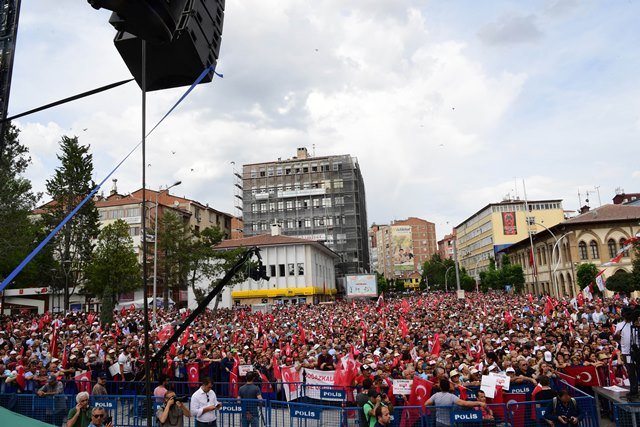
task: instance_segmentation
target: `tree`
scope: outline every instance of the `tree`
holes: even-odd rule
[[[454,260],[449,259],[442,260],[438,254],[433,254],[430,260],[424,262],[422,277],[424,282],[428,284],[429,289],[433,290],[440,289],[445,290],[445,283],[449,286],[453,281],[453,274]],[[446,274],[448,270],[450,273]]]
[[[49,230],[55,228],[81,201],[96,186],[92,179],[93,169],[92,156],[89,152],[89,147],[80,145],[77,137],[70,138],[64,135],[60,142],[61,154],[56,155],[62,165],[56,169],[52,178],[46,181],[47,192],[53,200],[44,207],[47,214],[43,215]],[[64,295],[64,309],[68,309],[70,296],[74,293],[77,286],[84,282],[86,266],[91,262],[93,249],[93,241],[97,238],[99,231],[99,215],[93,200],[89,200],[61,230],[52,240],[52,248],[55,258],[58,262],[56,275],[61,278]]]
[[[378,273],[376,273],[376,278],[377,282],[378,292],[380,294],[389,290],[389,286],[387,281],[385,277],[382,275]]]
[[[163,299],[164,307],[168,307],[170,289],[179,290],[187,286],[192,256],[189,252],[192,250],[191,231],[188,224],[183,217],[172,211],[166,211],[159,223],[158,236],[158,260],[157,273],[159,277],[162,277],[163,291]]]
[[[598,270],[595,264],[591,263],[584,263],[577,266],[576,273],[576,277],[577,283],[581,289],[583,289],[590,284],[593,283],[595,284],[595,280],[598,273]],[[594,286],[593,293],[597,292],[597,286]]]
[[[507,285],[512,286],[515,292],[520,292],[523,290],[525,281],[524,274],[521,265],[512,265],[510,262],[508,257],[503,257],[502,261],[502,265],[500,269],[496,269],[494,258],[490,258],[490,262],[489,269],[480,273],[481,285],[482,292],[487,292],[489,289],[504,290]]]
[[[85,291],[100,298],[103,304],[103,309],[101,313],[101,321],[108,323],[113,322],[113,306],[115,302],[114,297],[121,293],[133,291],[141,287],[141,267],[133,247],[133,242],[129,234],[129,225],[121,220],[117,221],[104,227],[100,232],[95,250],[86,271],[87,281],[84,287]]]
[[[197,302],[200,303],[213,289],[216,285],[218,280],[227,272],[245,250],[244,248],[221,251],[214,247],[224,239],[224,232],[217,227],[208,227],[199,232],[194,229],[191,230],[192,237],[189,242],[190,246],[187,257],[188,269],[188,280]],[[245,280],[247,276],[244,271],[235,275],[229,285],[232,286]],[[202,280],[209,280],[208,288],[203,289],[196,285]]]
[[[640,288],[640,241],[636,241],[633,245],[634,258],[632,262],[632,273],[634,282],[636,286]]]
[[[629,295],[630,293],[639,289],[638,282],[635,282],[633,273],[629,273],[623,270],[620,270],[606,280],[606,288],[611,291],[616,292],[621,292]]]

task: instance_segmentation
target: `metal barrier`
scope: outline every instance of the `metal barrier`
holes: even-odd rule
[[[222,408],[217,413],[219,427],[251,426],[262,427],[318,427],[323,426],[350,427],[360,426],[360,408],[348,406],[345,402],[340,406],[313,404],[306,401],[287,402],[274,400],[246,400],[221,398]],[[489,406],[494,416],[492,420],[484,418],[479,408],[443,407],[395,407],[392,413],[392,427],[434,427],[437,421],[445,424],[468,426],[483,426],[488,425],[522,427],[548,426],[543,418],[550,402],[511,402]],[[75,396],[65,395],[41,397],[31,394],[0,395],[0,405],[15,412],[52,424],[60,426],[71,408],[75,406]],[[104,407],[116,427],[145,427],[147,418],[145,396],[113,396],[93,396],[89,405]],[[593,398],[583,396],[575,398],[582,415],[581,427],[598,427],[599,423]],[[635,418],[640,411],[640,404],[626,404],[616,406],[616,425],[635,426]],[[156,414],[159,404],[154,401],[152,409],[154,426],[158,425]],[[195,423],[193,417],[184,418],[184,427],[193,427]]]
[[[635,403],[629,402],[631,403],[614,403],[613,406],[614,418],[616,426],[620,426],[627,427],[625,426],[634,427],[640,425],[640,402]]]

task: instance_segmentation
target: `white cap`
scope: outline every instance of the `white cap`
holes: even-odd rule
[[[515,369],[513,367],[509,367],[504,371],[507,373],[515,373]]]
[[[544,360],[547,362],[551,362],[552,360],[552,353],[550,351],[546,351],[544,354]]]

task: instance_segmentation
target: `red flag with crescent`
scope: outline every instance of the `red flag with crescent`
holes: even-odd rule
[[[564,367],[564,373],[570,376],[575,378],[576,385],[589,386],[601,386],[599,377],[595,366],[591,365],[590,366]]]
[[[84,391],[88,393],[92,392],[91,391],[91,380],[92,378],[91,371],[87,371],[82,373],[75,376],[74,378],[79,392]]]
[[[170,338],[173,333],[173,325],[169,324],[163,327],[158,333],[158,338],[162,341],[166,341]]]
[[[431,350],[431,354],[434,355],[439,356],[441,349],[441,345],[438,332],[436,333],[434,337],[434,342]]]
[[[282,379],[282,374],[280,368],[279,362],[277,358],[274,353],[272,360],[272,364],[273,368],[274,376],[276,379]]]
[[[416,376],[413,380],[412,386],[409,398],[408,406],[416,407],[417,408],[407,409],[402,412],[400,427],[410,427],[419,419],[422,414],[422,408],[431,395],[432,383],[426,380]]]
[[[238,383],[238,377],[236,373],[232,372],[230,374],[229,387],[230,393],[230,397],[235,398],[239,397],[238,396],[238,388],[239,390]]]
[[[188,363],[186,366],[188,375],[188,379],[189,383],[199,383],[199,365],[196,361],[195,363]]]

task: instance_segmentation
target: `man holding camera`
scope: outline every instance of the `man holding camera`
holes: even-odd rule
[[[164,398],[163,406],[158,407],[156,415],[161,427],[183,427],[184,423],[184,417],[190,417],[191,415],[190,411],[184,403],[187,398],[177,398],[175,391],[166,391]]]

